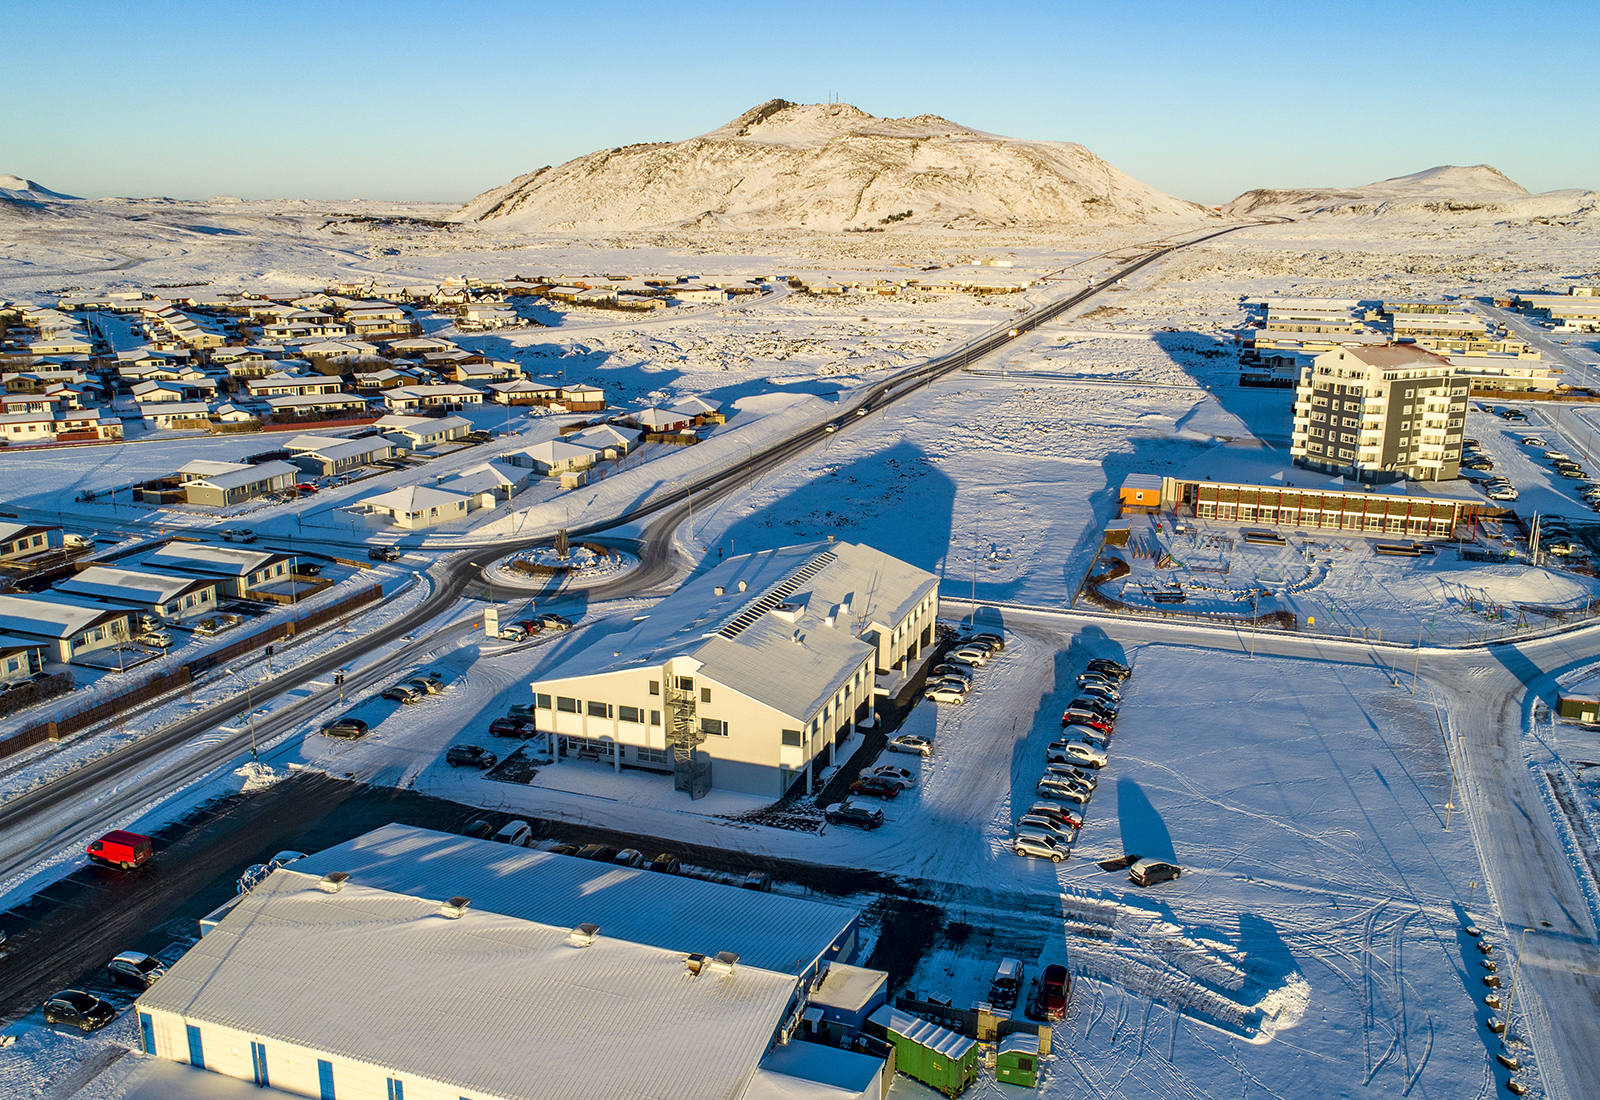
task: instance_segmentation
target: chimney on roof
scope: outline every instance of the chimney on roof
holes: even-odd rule
[[[742,593],[746,591],[748,586],[746,580],[740,580],[738,583],[738,590]]]
[[[586,947],[592,945],[597,938],[599,926],[591,923],[582,923],[570,931],[568,939],[569,944],[575,947]]]
[[[717,596],[721,596],[725,595],[725,587],[721,585],[714,586],[714,592]]]
[[[831,544],[835,542],[835,535],[831,534],[827,536],[827,541]]]
[[[327,893],[336,893],[343,889],[349,878],[348,872],[330,872],[322,877],[318,884],[319,889]]]
[[[462,896],[454,896],[441,903],[439,910],[440,915],[452,919],[458,919],[463,916],[470,906],[470,899]]]

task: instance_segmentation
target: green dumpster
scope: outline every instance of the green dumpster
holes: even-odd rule
[[[923,1082],[953,1098],[976,1080],[978,1049],[976,1041],[884,1004],[869,1017],[869,1023],[882,1031],[895,1048],[895,1069]]]
[[[999,1045],[996,1057],[996,1076],[999,1081],[1027,1087],[1036,1087],[1040,1042],[1037,1035],[1019,1032],[1004,1038]]]

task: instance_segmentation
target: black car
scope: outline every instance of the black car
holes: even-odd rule
[[[462,835],[470,838],[487,839],[493,835],[495,829],[488,820],[479,819],[472,822],[462,831]]]
[[[976,635],[968,637],[959,638],[951,647],[952,651],[974,646],[985,650],[992,655],[997,654],[1004,648],[1004,642],[992,635]]]
[[[1128,678],[1132,671],[1130,667],[1109,659],[1097,658],[1091,660],[1086,664],[1087,671],[1096,673],[1113,675],[1119,680]]]
[[[1108,720],[1114,720],[1119,712],[1116,705],[1098,697],[1082,696],[1072,700],[1068,705],[1067,710],[1085,711],[1099,715]]]
[[[617,854],[619,850],[615,848],[598,844],[588,844],[579,849],[576,854],[581,858],[610,863]]]
[[[366,735],[369,730],[369,724],[363,720],[349,716],[344,716],[323,725],[320,732],[325,736],[352,739],[356,739]]]
[[[369,548],[367,556],[373,561],[392,562],[400,560],[402,553],[398,548],[390,546]]]
[[[116,1013],[112,1006],[99,998],[79,990],[66,990],[46,1000],[43,1005],[43,1011],[46,1022],[50,1024],[62,1023],[78,1027],[87,1032],[106,1025],[115,1018]]]
[[[1147,887],[1162,882],[1176,880],[1181,877],[1181,868],[1165,861],[1153,859],[1140,859],[1129,866],[1128,871],[1129,878],[1136,886]]]
[[[830,823],[870,830],[878,828],[883,824],[883,814],[881,810],[868,808],[851,804],[834,804],[825,809],[825,818]]]
[[[485,769],[492,768],[497,762],[498,758],[496,754],[475,745],[454,745],[447,750],[446,761],[451,767],[470,766]]]
[[[110,976],[116,983],[142,990],[147,989],[164,975],[166,969],[159,960],[149,955],[137,952],[125,952],[115,957],[108,965],[107,969]]]
[[[548,850],[553,854],[575,856],[579,854],[580,850],[578,846],[566,843],[559,843],[553,846]]]
[[[678,857],[674,854],[669,852],[659,854],[652,859],[648,865],[648,869],[657,872],[671,874],[681,874],[681,864]]]
[[[424,694],[422,690],[407,684],[397,684],[385,689],[380,693],[380,697],[386,700],[407,704],[411,704],[420,700]]]

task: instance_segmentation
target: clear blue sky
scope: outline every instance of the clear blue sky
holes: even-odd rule
[[[935,113],[971,127],[1018,137],[1078,141],[1134,176],[1179,197],[1217,203],[1255,186],[1354,185],[1443,164],[1491,163],[1531,190],[1600,186],[1600,143],[1591,129],[1600,52],[1600,4],[1557,0],[1533,6],[1499,3],[945,3],[700,2],[679,4],[438,2],[434,3],[1,2],[7,97],[0,137],[0,169],[72,194],[465,200],[518,174],[607,146],[693,137],[774,96],[809,103],[836,97],[881,117]]]

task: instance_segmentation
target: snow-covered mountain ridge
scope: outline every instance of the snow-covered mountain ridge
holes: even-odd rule
[[[1592,216],[1600,199],[1596,192],[1574,189],[1533,194],[1488,164],[1465,167],[1446,165],[1353,188],[1252,189],[1223,207],[1225,213],[1234,216],[1278,215],[1298,218],[1340,216],[1404,217],[1458,221],[1498,221],[1514,218],[1573,219]]]
[[[882,120],[847,104],[795,104],[776,98],[705,134],[681,142],[644,144],[597,151],[555,167],[542,168],[476,197],[462,208],[459,219],[529,230],[635,229],[662,226],[751,228],[875,229],[900,223],[957,228],[1055,224],[1197,220],[1212,215],[1203,207],[1162,193],[1121,172],[1078,143],[1021,140],[980,132],[932,115]]]

